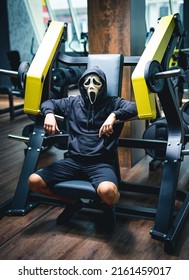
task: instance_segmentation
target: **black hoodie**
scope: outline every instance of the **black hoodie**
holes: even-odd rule
[[[127,120],[138,115],[135,102],[131,102],[121,98],[113,97],[107,95],[106,78],[104,73],[99,67],[95,67],[92,69],[87,69],[83,74],[79,81],[78,85],[80,93],[76,96],[70,96],[66,98],[58,99],[53,99],[43,102],[41,106],[41,110],[43,114],[52,113],[59,115],[63,115],[67,120],[69,129],[68,150],[69,156],[78,156],[95,157],[99,156],[106,157],[113,157],[115,149],[120,132],[120,127],[116,123],[114,126],[114,131],[110,137],[105,136],[99,137],[99,130],[101,126],[110,114],[114,111],[117,120]],[[86,75],[92,74],[93,73],[97,74],[100,78],[102,82],[102,86],[97,96],[96,100],[93,105],[90,102],[87,94],[83,86],[84,79]]]

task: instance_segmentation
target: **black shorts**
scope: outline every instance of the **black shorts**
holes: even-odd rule
[[[36,172],[45,182],[49,188],[53,185],[60,182],[71,180],[86,180],[90,182],[96,190],[100,183],[105,181],[109,181],[113,183],[118,187],[118,181],[113,164],[108,162],[97,159],[90,160],[80,159],[68,158],[56,161],[50,165],[44,168],[37,171]]]

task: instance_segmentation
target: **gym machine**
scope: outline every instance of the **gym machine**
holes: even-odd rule
[[[0,114],[3,114],[9,112],[10,116],[10,120],[12,120],[17,116],[24,114],[23,108],[24,104],[22,103],[23,104],[14,105],[14,96],[23,99],[24,97],[24,92],[23,87],[21,83],[20,75],[23,71],[28,69],[29,67],[29,63],[27,62],[21,62],[20,59],[20,55],[18,51],[9,51],[8,50],[7,55],[11,69],[11,70],[0,69],[0,75],[9,76],[11,81],[11,86],[1,86],[0,89],[0,94],[4,94],[8,95],[9,103],[9,107],[1,109]]]
[[[184,72],[180,69],[174,70],[168,70],[169,61],[176,44],[183,32],[179,15],[175,14],[160,19],[157,27],[143,53],[141,57],[124,57],[123,66],[136,66],[132,75],[132,81],[139,118],[143,120],[156,118],[156,103],[155,94],[157,94],[167,121],[168,140],[137,139],[119,138],[118,146],[123,147],[147,149],[159,149],[164,151],[165,155],[161,185],[156,187],[133,184],[120,181],[120,191],[124,192],[152,194],[158,197],[158,205],[154,208],[141,207],[134,205],[116,205],[116,213],[119,213],[156,220],[154,226],[150,232],[152,237],[164,242],[164,248],[167,253],[172,253],[175,247],[176,242],[189,210],[189,195],[187,191],[182,191],[177,189],[178,179],[181,162],[185,155],[189,155],[189,150],[185,150],[185,144],[188,140],[184,130],[182,116],[175,98],[171,82],[169,77],[182,76],[188,79],[188,71]],[[87,66],[88,61],[88,57],[70,57],[59,52],[60,46],[66,39],[66,24],[52,21],[49,26],[42,42],[29,68],[24,74],[25,93],[24,104],[24,112],[35,116],[35,122],[33,131],[28,140],[28,146],[23,165],[14,197],[0,207],[1,215],[24,215],[38,205],[38,203],[52,203],[60,205],[62,203],[55,199],[44,197],[38,194],[30,193],[27,182],[29,175],[35,171],[42,147],[54,141],[64,141],[65,145],[67,140],[68,134],[57,135],[53,138],[45,135],[43,127],[43,117],[40,113],[40,106],[41,102],[49,98],[50,87],[54,63],[58,61],[60,63],[71,66]],[[85,197],[94,198],[96,194],[94,190],[90,184],[82,181],[88,193]],[[175,207],[175,200],[181,201],[181,205],[178,210]],[[58,77],[53,77],[54,82],[58,79],[65,79],[65,75],[58,75]],[[86,207],[92,208],[90,203],[85,203]],[[67,190],[69,193],[69,186]]]
[[[167,70],[169,65],[170,58],[173,52],[178,40],[182,36],[183,30],[178,13],[161,19],[152,37],[132,74],[132,80],[139,117],[142,119],[156,117],[155,108],[155,93],[157,94],[167,121],[167,141],[155,140],[148,141],[147,139],[139,140],[134,139],[135,143],[130,142],[131,140],[120,139],[119,146],[128,146],[129,141],[131,147],[144,148],[158,150],[163,150],[165,154],[162,178],[161,184],[159,189],[144,187],[131,185],[128,187],[127,183],[122,182],[123,187],[127,190],[133,190],[135,186],[137,191],[143,191],[146,193],[158,193],[159,198],[157,208],[155,212],[155,223],[150,232],[152,237],[165,242],[165,251],[170,252],[173,250],[179,233],[184,222],[188,214],[189,208],[189,200],[188,192],[177,190],[178,179],[181,162],[184,156],[189,154],[185,148],[185,144],[188,140],[188,136],[185,135],[183,121],[170,78],[176,76],[183,76],[189,81],[188,71],[184,72],[180,69],[172,70]],[[175,205],[176,199],[182,201],[182,205],[177,212]]]

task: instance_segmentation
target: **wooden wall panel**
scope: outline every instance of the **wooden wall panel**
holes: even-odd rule
[[[130,1],[120,0],[122,1],[113,1],[109,0],[101,1],[96,1],[88,1],[88,12],[89,34],[89,49],[90,53],[99,53],[100,50],[102,54],[103,53],[119,53],[121,49],[125,56],[130,54],[130,39],[129,41],[130,33]]]
[[[137,33],[140,39],[145,27],[144,15],[145,5],[145,1],[127,0],[104,0],[102,1],[98,0],[92,1],[88,0],[88,19],[89,41],[89,54],[108,53],[121,53],[125,56],[136,55],[141,55],[144,48],[145,34],[144,32],[143,40],[135,41],[133,43],[132,37],[137,37]],[[121,148],[120,153],[121,165],[128,167],[130,167],[142,157],[144,153],[142,152],[133,153],[131,149]],[[122,93],[122,97],[132,101],[133,96],[131,84],[131,67],[124,67]],[[135,123],[128,122],[123,129],[122,136],[131,137],[134,129],[138,131],[143,131],[144,127],[141,121],[140,127],[136,127]],[[133,49],[138,53],[133,54],[132,48]],[[138,16],[139,11],[141,11],[140,16]],[[135,24],[137,20],[139,24]],[[137,16],[135,18],[135,12]],[[132,28],[134,25],[134,31]]]

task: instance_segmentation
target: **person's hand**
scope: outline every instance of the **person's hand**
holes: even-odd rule
[[[44,126],[45,132],[53,136],[55,135],[56,131],[60,131],[57,125],[57,123],[55,117],[53,113],[48,113],[45,117],[44,122]]]
[[[104,134],[109,137],[113,132],[113,126],[116,121],[116,117],[115,113],[111,113],[106,120],[102,125],[99,131],[99,137],[103,136],[101,135]]]

